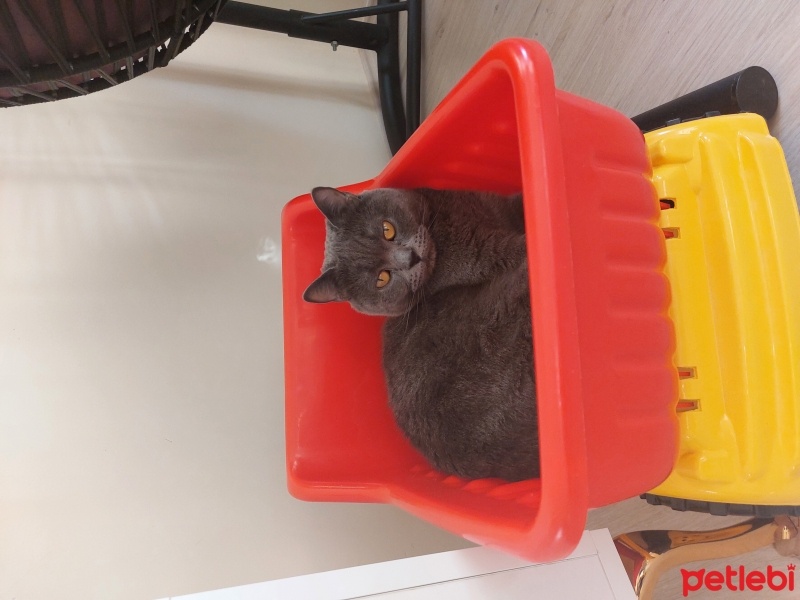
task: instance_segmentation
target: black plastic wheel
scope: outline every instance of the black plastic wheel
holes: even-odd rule
[[[780,505],[755,505],[731,503],[723,503],[702,501],[649,494],[639,496],[650,504],[666,506],[678,511],[691,511],[707,513],[718,516],[738,516],[761,517],[767,518],[781,515],[800,516],[800,506]]]

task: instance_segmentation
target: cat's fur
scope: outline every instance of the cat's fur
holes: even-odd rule
[[[468,478],[497,477],[512,481],[539,476],[538,442],[526,250],[521,197],[459,191],[375,189],[357,196],[330,188],[314,188],[312,197],[328,221],[323,274],[308,287],[303,297],[310,302],[347,301],[359,312],[388,316],[383,331],[383,361],[391,406],[397,422],[410,441],[439,471]],[[383,236],[382,221],[393,223],[397,235],[391,242]],[[380,271],[389,271],[392,277],[384,287],[375,286]]]

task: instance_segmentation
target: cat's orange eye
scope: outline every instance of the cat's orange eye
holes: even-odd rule
[[[391,241],[395,239],[396,233],[395,227],[388,221],[382,221],[383,235],[386,240]]]
[[[388,270],[384,270],[379,273],[376,285],[378,288],[382,288],[388,284],[391,278],[391,274]]]

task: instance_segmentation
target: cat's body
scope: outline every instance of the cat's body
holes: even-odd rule
[[[325,260],[322,275],[305,292],[308,301],[346,300],[363,313],[388,315],[383,332],[384,364],[390,404],[398,424],[415,447],[440,471],[468,478],[497,477],[514,481],[538,475],[538,440],[526,247],[521,196],[505,197],[487,193],[426,190],[374,190],[357,197],[326,188],[316,188],[312,196],[328,219]]]

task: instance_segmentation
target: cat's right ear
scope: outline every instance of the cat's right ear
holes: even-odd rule
[[[315,303],[325,303],[335,301],[339,301],[344,299],[340,293],[335,278],[335,273],[333,269],[328,269],[309,285],[303,295],[303,299],[308,302]]]
[[[354,197],[338,190],[334,188],[326,187],[317,187],[312,190],[311,194],[312,198],[316,205],[329,221],[334,222],[345,206],[353,201]]]

